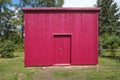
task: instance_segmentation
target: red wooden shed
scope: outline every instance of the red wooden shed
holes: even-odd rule
[[[100,9],[98,8],[31,8],[29,9],[25,8],[23,9],[24,13],[24,17],[25,31],[25,66],[42,66],[61,65],[94,65],[98,63],[98,13]]]

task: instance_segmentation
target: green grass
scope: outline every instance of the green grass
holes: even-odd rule
[[[51,75],[49,77],[48,79],[49,79],[52,77],[56,78],[56,80],[59,79],[65,80],[67,78],[70,80],[81,80],[79,79],[84,80],[119,80],[120,78],[120,61],[116,59],[107,57],[99,57],[99,63],[97,67],[87,68],[80,69],[76,69],[60,70],[62,69],[54,70],[53,68],[52,72],[45,70],[44,69],[44,73],[45,71],[47,72],[43,74],[45,77],[46,73]],[[38,77],[43,75],[41,74],[40,74],[39,70],[43,71],[42,70],[42,68],[38,67],[24,67],[24,63],[23,52],[15,52],[15,56],[17,57],[13,58],[10,58],[6,59],[0,58],[0,80],[40,80],[38,78],[36,79],[35,79],[36,71],[38,76]],[[47,80],[43,78],[44,79],[40,79],[43,80]]]
[[[52,75],[58,78],[61,78],[70,77],[74,75],[77,75],[73,72],[68,71],[62,72],[64,71],[60,72],[62,71],[60,71],[54,72],[54,75]]]
[[[53,76],[57,78],[64,78],[62,79],[67,78],[73,78],[74,80],[74,78],[86,80],[120,80],[120,62],[117,60],[115,60],[111,58],[99,57],[99,66],[91,69],[78,70],[76,71],[77,70],[69,71],[57,71],[53,73]]]
[[[111,55],[110,51],[105,51],[104,53],[103,51],[103,56],[111,56]],[[115,52],[116,56],[120,56],[120,51],[117,51]]]
[[[16,52],[15,56],[17,57],[13,58],[10,58],[6,59],[0,58],[0,80],[20,80],[18,79],[23,80],[34,80],[32,79],[33,73],[33,72],[28,69],[27,70],[24,66],[23,53],[24,52],[18,52],[20,53]]]

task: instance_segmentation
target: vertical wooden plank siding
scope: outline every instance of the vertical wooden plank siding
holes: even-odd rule
[[[71,42],[69,46],[70,46],[70,64],[73,65],[94,65],[98,63],[98,21],[98,13],[100,9],[98,8],[40,8],[38,9],[33,8],[29,9],[23,9],[24,13],[25,31],[25,66],[47,66],[54,65],[55,63],[55,58],[54,41],[54,36],[58,35],[61,36],[70,36],[70,42]],[[66,40],[68,39],[66,38],[62,38]],[[66,53],[67,55],[67,51],[63,53]],[[66,45],[68,45],[64,43],[66,42],[63,43]]]

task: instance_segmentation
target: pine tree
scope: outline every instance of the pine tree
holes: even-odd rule
[[[109,35],[116,33],[117,35],[117,31],[120,30],[120,24],[119,26],[120,21],[119,23],[120,16],[119,12],[118,14],[119,9],[116,2],[113,1],[115,0],[97,0],[97,7],[100,7],[101,9],[100,13],[99,14],[99,33],[100,35],[106,33],[111,34]]]

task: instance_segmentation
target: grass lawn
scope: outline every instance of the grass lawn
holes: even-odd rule
[[[92,67],[84,67],[80,68],[82,67],[72,68],[63,68],[62,66],[58,68],[50,68],[34,67],[24,67],[24,63],[23,52],[16,52],[15,55],[17,57],[10,59],[6,59],[0,58],[0,80],[120,80],[120,61],[118,60],[113,59],[111,58],[103,57],[99,57],[99,62],[98,66]]]
[[[24,67],[24,65],[23,52],[18,52],[14,55],[17,57],[13,58],[10,58],[6,59],[0,58],[0,80],[32,80],[33,71],[30,71],[32,70],[28,68],[28,69]]]

